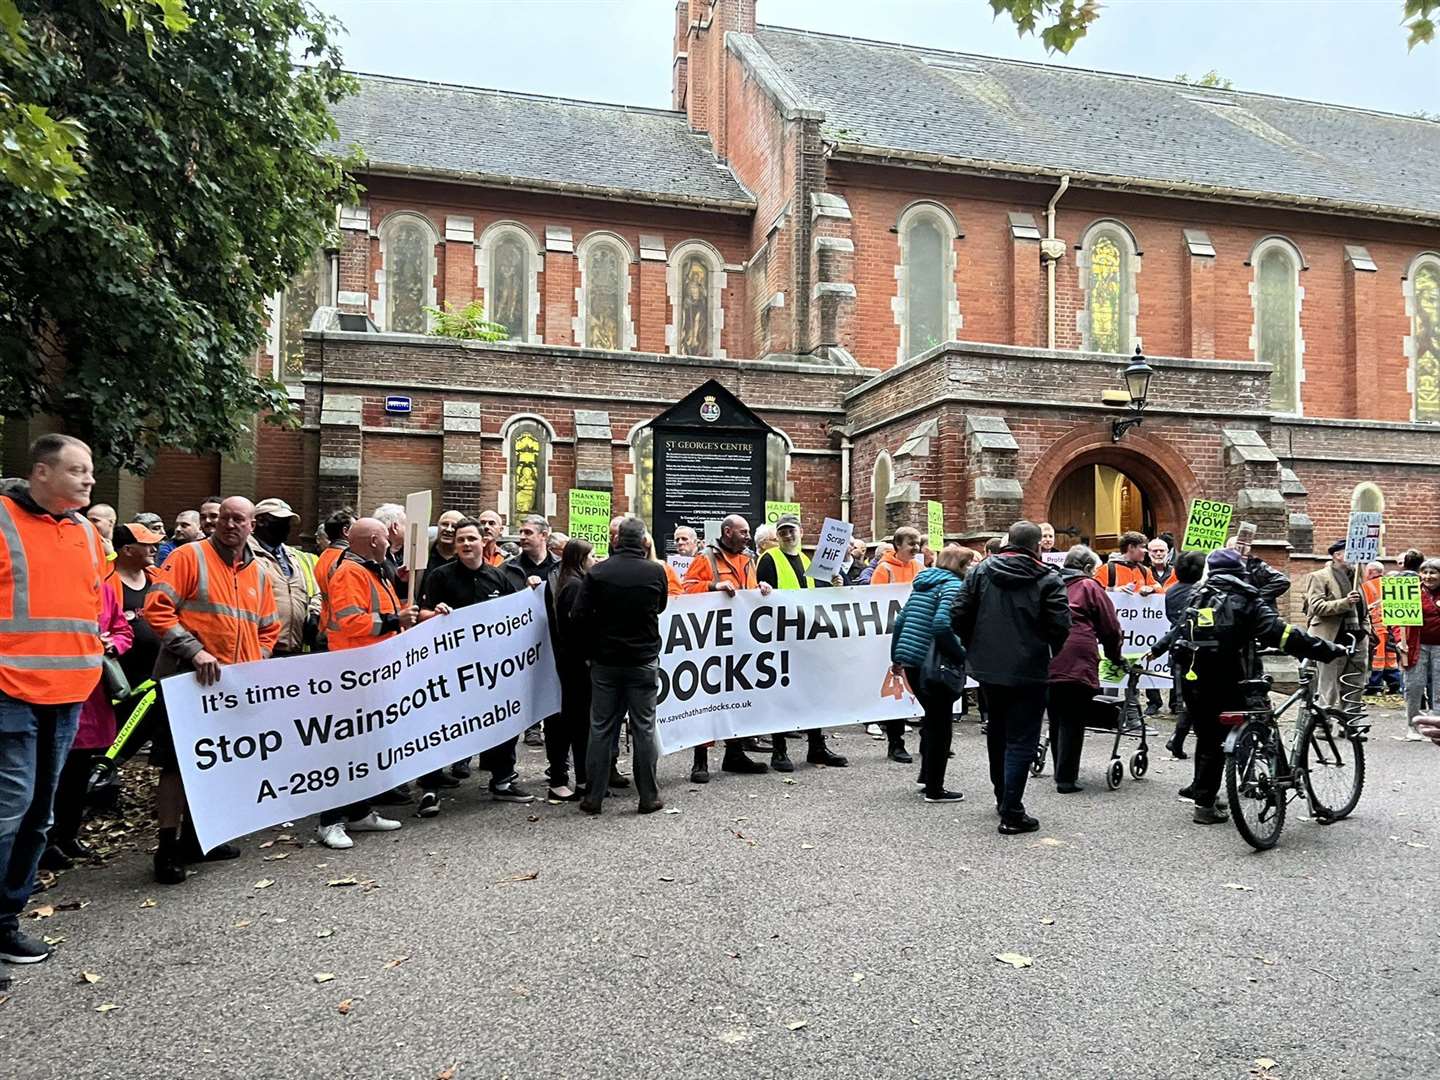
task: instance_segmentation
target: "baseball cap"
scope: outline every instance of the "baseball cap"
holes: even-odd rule
[[[800,518],[796,515],[791,513],[787,513],[779,516],[775,524],[777,531],[782,528],[786,527],[801,528]]]
[[[256,504],[254,510],[255,516],[268,515],[275,518],[286,518],[296,516],[287,502],[277,498],[267,498]]]
[[[147,512],[137,513],[134,520],[138,523],[163,534],[164,530],[164,520],[157,514]]]
[[[116,550],[131,544],[159,544],[164,538],[162,533],[152,530],[137,522],[115,526],[112,537],[112,545]]]
[[[1327,553],[1332,555],[1346,548],[1347,544],[1345,539],[1340,539],[1333,542],[1327,549]]]

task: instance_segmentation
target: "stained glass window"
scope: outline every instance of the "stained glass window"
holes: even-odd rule
[[[1086,346],[1089,351],[1124,354],[1129,352],[1128,300],[1130,291],[1129,278],[1129,257],[1125,246],[1117,236],[1109,232],[1101,232],[1091,243],[1089,255],[1089,284],[1087,298],[1089,331]]]
[[[1298,406],[1297,353],[1298,321],[1298,263],[1292,251],[1282,244],[1276,243],[1263,248],[1256,266],[1256,321],[1257,359],[1271,365],[1272,408],[1282,412],[1295,412]]]
[[[945,234],[933,215],[926,214],[915,218],[906,228],[905,255],[907,357],[916,356],[948,339],[948,329],[946,321]]]
[[[654,429],[646,427],[636,432],[632,440],[632,465],[634,472],[634,491],[630,511],[644,522],[653,533],[654,456],[653,452],[654,440]]]
[[[521,421],[510,429],[509,481],[510,493],[510,524],[513,529],[527,515],[544,513],[545,480],[547,467],[548,433],[541,425],[533,421]]]
[[[681,355],[696,356],[708,356],[713,354],[711,319],[711,265],[702,254],[696,253],[684,258],[680,265],[679,294],[679,310],[676,329],[677,352]]]
[[[303,375],[303,332],[308,329],[317,309],[331,302],[330,259],[322,252],[316,252],[281,296],[280,325],[280,354],[277,358],[275,377],[283,381],[296,381]]]
[[[394,332],[425,333],[428,328],[428,317],[424,309],[430,302],[433,279],[434,236],[424,223],[412,217],[399,217],[388,223],[384,230],[386,309],[386,329]]]
[[[513,232],[503,232],[496,240],[491,252],[490,279],[486,299],[486,314],[489,319],[505,327],[511,339],[525,340],[528,336],[529,316],[529,253],[525,241]]]
[[[788,445],[784,437],[774,432],[767,436],[767,466],[766,499],[776,501],[787,501],[788,459]]]
[[[1440,422],[1440,261],[1427,259],[1418,265],[1412,275],[1414,304],[1413,335],[1415,382],[1415,419],[1419,421]]]
[[[585,304],[585,346],[598,349],[618,350],[624,348],[623,311],[625,295],[628,291],[628,261],[615,243],[599,242],[590,247],[586,261]]]

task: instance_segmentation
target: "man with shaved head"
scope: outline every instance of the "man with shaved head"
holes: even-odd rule
[[[275,599],[265,566],[256,558],[248,543],[254,528],[255,506],[247,499],[234,495],[219,502],[214,529],[206,540],[184,545],[173,552],[146,597],[142,614],[161,642],[154,673],[157,680],[179,672],[193,671],[202,685],[211,686],[221,679],[222,667],[271,657],[281,632]],[[191,821],[181,830],[186,798],[168,720],[156,727],[149,760],[162,769],[157,797],[159,843],[153,864],[156,882],[178,885],[186,879],[186,862],[234,858],[241,852],[227,843],[205,853],[200,849]]]

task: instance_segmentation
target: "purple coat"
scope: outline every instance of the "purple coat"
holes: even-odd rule
[[[1104,588],[1093,578],[1073,570],[1064,570],[1061,574],[1066,586],[1072,624],[1066,642],[1049,666],[1049,682],[1081,684],[1095,690],[1099,688],[1099,664],[1101,647],[1112,662],[1122,663],[1122,632],[1116,611]]]

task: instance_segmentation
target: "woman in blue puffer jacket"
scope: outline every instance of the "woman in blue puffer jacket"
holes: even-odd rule
[[[898,617],[892,638],[891,657],[894,670],[902,671],[924,711],[921,733],[921,781],[926,802],[959,802],[964,794],[943,787],[950,750],[953,710],[957,695],[939,683],[926,684],[920,675],[934,640],[936,649],[959,666],[964,664],[965,649],[950,625],[951,607],[964,585],[964,575],[978,553],[956,545],[946,545],[936,557],[934,566],[921,572],[913,581],[912,593]]]

